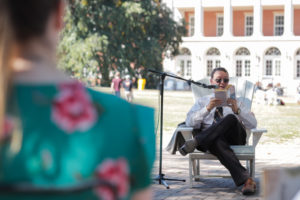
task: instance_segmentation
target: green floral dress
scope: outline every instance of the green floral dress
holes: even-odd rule
[[[92,180],[105,180],[116,187],[118,199],[130,199],[133,192],[143,189],[151,184],[150,176],[155,156],[155,145],[153,109],[146,107],[127,103],[125,100],[83,87],[79,82],[70,82],[57,85],[41,85],[19,84],[14,85],[12,92],[8,101],[7,112],[4,125],[4,130],[1,136],[0,153],[0,188],[2,187],[0,194],[0,199],[108,199],[114,199],[111,188],[101,185],[73,192],[59,193],[52,192],[48,193],[36,193],[24,194],[3,192],[3,187],[19,185],[24,186],[31,186],[46,189],[52,188],[56,189],[81,187],[83,183]]]

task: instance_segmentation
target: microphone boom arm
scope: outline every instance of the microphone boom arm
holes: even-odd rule
[[[188,82],[189,85],[191,85],[191,83],[192,83],[198,86],[209,89],[214,89],[218,87],[217,85],[209,85],[202,83],[194,81],[190,79],[189,80],[166,72],[162,72],[150,69],[149,69],[146,71],[158,74],[165,77],[166,76],[167,76],[181,80]]]

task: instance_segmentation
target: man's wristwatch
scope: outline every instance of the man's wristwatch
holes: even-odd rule
[[[241,111],[240,108],[238,108],[236,113],[234,114],[239,115]]]

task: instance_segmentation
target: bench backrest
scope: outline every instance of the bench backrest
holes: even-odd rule
[[[247,80],[239,78],[233,77],[231,77],[230,80],[229,84],[233,85],[235,86],[236,94],[237,99],[241,102],[250,110],[251,110],[252,101],[253,97],[254,89],[254,84],[251,82]],[[210,89],[204,88],[194,84],[191,84],[192,91],[194,96],[194,101],[195,101],[199,98],[212,93],[215,91],[212,89]],[[198,81],[197,82],[203,83],[208,85],[210,84],[210,80],[209,78],[205,78]]]

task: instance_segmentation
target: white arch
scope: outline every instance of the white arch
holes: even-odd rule
[[[249,48],[241,47],[235,50],[233,57],[234,55],[234,66],[235,74],[233,74],[237,77],[250,77],[251,75],[251,61],[250,57],[251,53],[248,49]]]
[[[206,71],[205,75],[209,77],[213,69],[217,67],[221,67],[221,53],[219,49],[215,47],[210,47],[212,48],[208,48],[205,54],[206,70]]]

